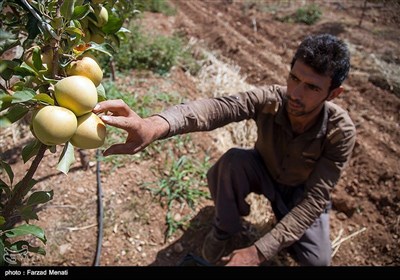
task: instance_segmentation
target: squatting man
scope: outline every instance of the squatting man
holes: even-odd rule
[[[233,122],[251,119],[256,121],[258,137],[253,149],[232,148],[222,155],[207,173],[208,184],[215,207],[215,213],[212,230],[208,233],[201,248],[203,257],[211,263],[224,263],[228,265],[258,265],[270,260],[282,249],[288,247],[301,265],[325,266],[331,263],[331,246],[329,230],[329,211],[331,204],[331,193],[350,157],[355,143],[355,126],[345,110],[331,102],[343,92],[343,83],[350,69],[350,57],[348,47],[337,37],[327,34],[321,34],[306,37],[299,46],[292,60],[286,86],[270,85],[229,96],[192,101],[171,107],[160,113],[142,119],[121,100],[111,100],[100,102],[93,110],[96,114],[108,112],[101,117],[106,124],[128,131],[126,143],[115,144],[103,152],[105,156],[116,154],[134,154],[142,150],[155,140],[168,138],[175,135],[199,131],[209,131]],[[251,192],[264,195],[271,203],[277,222],[271,230],[249,247],[238,249],[226,256],[225,250],[233,235],[241,231],[241,216],[249,215],[250,207],[244,198]]]

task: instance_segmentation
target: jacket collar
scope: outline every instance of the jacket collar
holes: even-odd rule
[[[321,138],[325,136],[327,131],[328,115],[328,110],[326,102],[325,102],[320,114],[319,120],[307,131],[298,136],[299,137],[309,139]],[[275,122],[283,127],[284,130],[293,138],[293,133],[289,119],[287,115],[286,106],[287,102],[287,98],[282,98],[282,104],[278,110],[275,118]]]

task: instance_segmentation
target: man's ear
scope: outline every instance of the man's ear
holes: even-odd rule
[[[329,101],[334,99],[340,95],[344,90],[343,86],[340,86],[336,88],[331,91],[328,96],[327,100]]]

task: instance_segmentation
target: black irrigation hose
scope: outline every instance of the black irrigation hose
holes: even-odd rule
[[[103,234],[103,209],[102,196],[103,198],[102,191],[100,173],[100,161],[99,159],[100,155],[100,151],[98,148],[96,151],[96,172],[97,188],[97,192],[98,200],[97,198],[98,205],[97,209],[98,229],[97,244],[96,251],[96,255],[93,264],[93,266],[99,266],[100,259]]]

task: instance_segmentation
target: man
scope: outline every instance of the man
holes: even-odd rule
[[[258,136],[254,149],[247,150],[234,148],[226,152],[209,171],[207,175],[210,191],[215,204],[215,214],[212,231],[206,236],[202,249],[203,257],[213,263],[220,261],[230,238],[241,229],[240,217],[249,214],[250,208],[244,198],[251,192],[265,195],[270,201],[278,221],[274,228],[251,246],[237,250],[222,259],[229,265],[258,265],[276,255],[281,249],[291,246],[301,265],[329,265],[331,261],[331,246],[329,232],[329,223],[330,193],[340,177],[342,171],[349,159],[355,143],[355,127],[346,111],[330,101],[343,92],[342,84],[348,74],[350,66],[349,51],[344,43],[332,35],[323,34],[308,37],[300,44],[293,58],[286,87],[275,85],[237,94],[233,96],[199,100],[171,107],[159,114],[143,119],[136,114],[122,101],[114,100],[99,103],[93,111],[99,113],[108,111],[113,114],[101,116],[105,123],[128,131],[127,143],[112,145],[103,155],[118,154],[133,154],[143,149],[155,140],[194,131],[208,131],[230,123],[252,118],[257,124]]]

